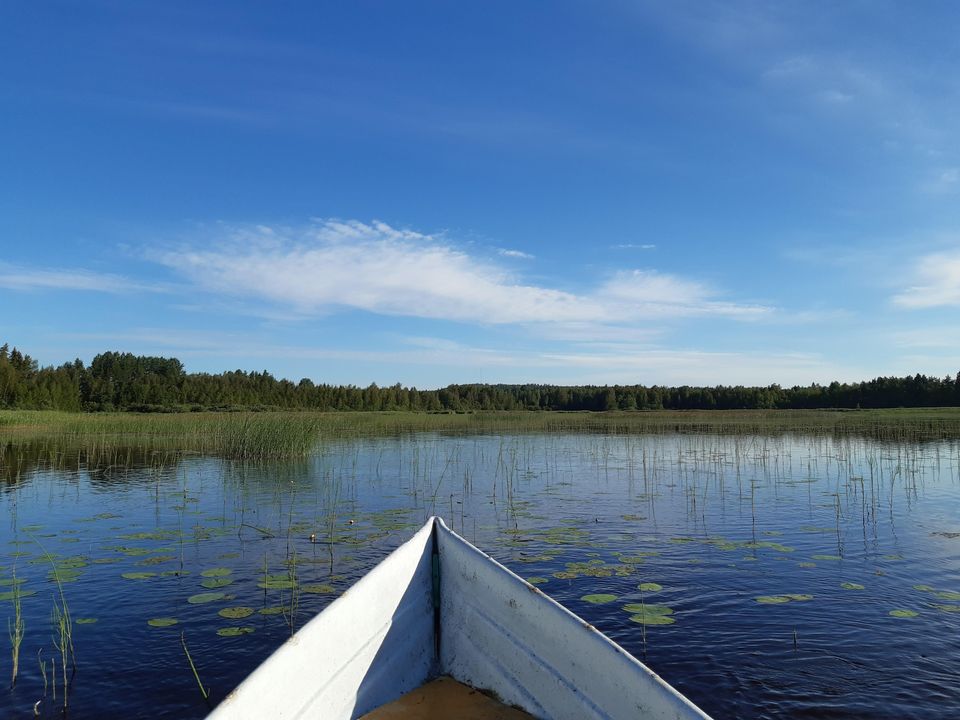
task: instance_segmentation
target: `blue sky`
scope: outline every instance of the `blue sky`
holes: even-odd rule
[[[454,382],[801,384],[917,373],[944,375],[960,371],[960,8],[952,2],[703,2],[543,2],[159,3],[91,2],[3,3],[0,11],[0,337],[51,365],[110,349],[180,357],[189,371],[268,370],[279,376],[335,383],[439,386]]]

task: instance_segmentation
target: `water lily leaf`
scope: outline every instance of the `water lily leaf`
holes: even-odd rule
[[[230,619],[240,619],[248,617],[254,613],[254,608],[240,606],[240,607],[223,608],[217,613],[222,617]]]
[[[934,593],[938,598],[946,600],[955,601],[960,600],[960,592],[950,591],[940,591]]]
[[[13,600],[17,595],[21,598],[23,598],[36,595],[37,591],[33,590],[28,590],[18,589],[20,590],[9,591],[0,593],[0,601],[5,600]]]
[[[25,578],[4,578],[0,580],[0,586],[11,586],[15,585],[19,586],[26,581]]]
[[[923,592],[935,592],[934,588],[928,585],[920,584],[912,586],[914,589]]]
[[[910,618],[917,617],[918,613],[915,611],[907,609],[897,609],[889,612],[888,614],[893,617],[902,618]]]
[[[801,602],[812,600],[814,596],[809,594],[785,594],[784,597],[788,597],[787,598],[792,601]]]
[[[626,612],[634,614],[661,615],[671,615],[675,612],[671,607],[664,605],[656,604],[633,603],[624,605],[622,609]]]
[[[595,604],[605,604],[616,600],[618,596],[611,594],[591,594],[580,597],[580,599],[588,603]]]
[[[258,587],[265,589],[277,589],[282,590],[293,589],[297,586],[296,581],[289,579],[284,579],[282,580],[269,580],[258,583]]]
[[[209,592],[203,593],[196,594],[188,598],[187,602],[191,604],[200,604],[207,603],[223,599],[225,598],[225,593],[219,592]]]
[[[647,582],[641,583],[638,587],[638,589],[644,592],[655,592],[663,590],[663,586],[655,582]]]
[[[780,604],[790,602],[791,598],[784,595],[773,595],[771,596],[759,596],[754,598],[755,601],[762,604]]]
[[[333,594],[338,591],[332,586],[328,584],[317,583],[301,585],[300,592],[311,594]]]
[[[167,627],[175,625],[179,622],[176,618],[163,617],[161,618],[157,618],[151,619],[147,621],[149,626],[156,627]]]
[[[86,617],[84,618],[78,618],[75,620],[76,624],[81,625],[93,624],[99,621],[97,618],[90,618]]]
[[[960,605],[954,604],[938,604],[934,603],[932,606],[944,612],[953,613],[960,613]]]
[[[548,578],[543,577],[539,576],[535,576],[527,578],[527,582],[533,585],[539,585],[548,582]]]
[[[248,627],[229,627],[218,629],[216,634],[222,637],[235,637],[252,633],[256,630],[252,627],[246,626]]]
[[[121,575],[124,579],[133,580],[142,580],[157,576],[155,572],[128,572]]]
[[[826,561],[839,561],[843,559],[839,556],[833,555],[818,554],[810,556],[815,560]]]
[[[148,566],[176,560],[176,556],[170,555],[158,555],[147,558],[136,563],[139,566]]]
[[[629,620],[635,623],[646,625],[667,625],[675,623],[675,619],[665,614],[654,614],[638,613],[630,616]]]
[[[844,582],[840,584],[842,588],[848,590],[864,590],[865,586],[861,584],[849,582]]]
[[[816,567],[816,563],[810,562],[800,562],[799,561],[798,566],[804,568],[811,568]]]
[[[208,578],[219,577],[224,577],[232,574],[233,573],[232,569],[221,567],[204,570],[200,574],[204,577]]]
[[[259,610],[259,614],[264,615],[278,615],[283,613],[287,609],[282,606],[272,606],[270,607],[266,607]]]
[[[199,584],[208,589],[215,589],[227,586],[233,583],[232,578],[217,577],[204,580]]]

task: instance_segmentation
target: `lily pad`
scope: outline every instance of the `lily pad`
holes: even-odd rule
[[[804,568],[811,568],[816,567],[816,563],[803,561],[805,562],[800,562],[799,561],[798,566]]]
[[[663,586],[655,582],[647,582],[641,583],[638,587],[638,589],[644,592],[655,592],[663,590]]]
[[[659,615],[671,615],[675,612],[671,607],[664,605],[656,604],[632,603],[623,606],[623,610],[629,613],[636,614]]]
[[[133,580],[142,580],[157,576],[155,572],[128,572],[121,575],[124,579]]]
[[[618,596],[611,594],[591,594],[580,597],[580,599],[591,604],[604,604],[612,602],[616,600]]]
[[[755,601],[762,604],[781,604],[790,602],[791,598],[785,595],[773,595],[771,596],[758,596],[754,598]]]
[[[533,577],[527,578],[527,582],[533,585],[539,585],[548,582],[548,578],[543,577],[539,576],[535,576]]]
[[[205,578],[224,577],[230,575],[233,573],[232,569],[220,567],[205,570],[200,573]]]
[[[239,607],[222,608],[218,613],[220,616],[229,619],[242,619],[248,617],[254,613],[254,609],[249,607]]]
[[[287,609],[282,606],[272,606],[263,608],[258,611],[260,615],[278,615],[283,613]]]
[[[200,584],[204,587],[210,589],[215,589],[227,586],[233,583],[232,578],[218,577],[203,580]]]
[[[630,616],[629,620],[636,623],[645,625],[667,625],[675,623],[675,619],[667,615],[655,614],[645,614],[639,613]]]
[[[839,556],[835,555],[818,554],[816,555],[811,555],[812,559],[822,561],[839,561],[843,559]]]
[[[803,602],[812,600],[814,596],[809,594],[785,594],[784,597],[787,597],[789,600],[797,602]]]
[[[864,590],[865,586],[861,584],[849,582],[844,582],[840,584],[842,588],[848,590]]]
[[[27,590],[19,589],[21,590],[9,591],[0,593],[0,601],[5,600],[13,600],[15,596],[19,595],[20,598],[36,595],[37,591],[33,590]]]
[[[944,612],[951,613],[960,613],[960,605],[954,604],[932,604],[932,606]]]
[[[74,621],[79,625],[84,625],[93,624],[99,621],[97,618],[90,618],[87,617],[83,618],[78,618]]]
[[[935,592],[934,588],[928,585],[920,584],[913,586],[913,589],[923,592]]]
[[[955,601],[960,600],[960,592],[950,591],[940,591],[934,593],[938,598],[946,600]]]
[[[258,587],[263,589],[288,590],[296,587],[296,581],[289,579],[285,579],[283,580],[269,580],[258,583]]]
[[[179,622],[176,618],[163,617],[161,618],[156,618],[148,620],[148,624],[152,627],[167,627],[175,625]]]
[[[137,562],[136,564],[140,566],[149,566],[171,561],[176,559],[176,556],[170,555],[157,555]]]
[[[253,633],[255,629],[252,627],[246,626],[248,627],[229,627],[218,629],[216,634],[222,637],[235,637],[247,634]]]
[[[219,592],[208,592],[206,593],[202,593],[196,594],[188,598],[187,602],[191,604],[203,604],[223,599],[225,597],[225,593]]]
[[[300,587],[301,592],[309,594],[333,594],[337,592],[335,588],[329,584],[317,583],[310,584],[306,584]]]
[[[889,612],[888,614],[893,617],[900,618],[910,618],[917,617],[918,613],[915,611],[907,609],[897,609]]]

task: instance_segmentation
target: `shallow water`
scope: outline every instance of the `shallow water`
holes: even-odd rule
[[[16,687],[0,696],[0,713],[21,717],[61,715],[64,701],[60,651],[54,646],[51,612],[65,601],[72,619],[76,668],[68,670],[68,712],[74,717],[203,717],[208,710],[183,649],[181,633],[213,706],[282,642],[402,541],[431,514],[442,515],[453,529],[604,631],[716,718],[825,717],[960,717],[960,443],[896,444],[824,437],[523,435],[502,437],[421,435],[330,444],[305,461],[244,467],[213,458],[186,457],[146,466],[90,468],[56,459],[9,477],[0,501],[6,521],[0,534],[2,593],[12,593],[14,571],[21,587],[25,632]],[[0,654],[0,674],[11,674],[9,643]],[[7,597],[0,608],[13,623],[13,602]],[[163,628],[148,623],[163,617],[178,621]]]

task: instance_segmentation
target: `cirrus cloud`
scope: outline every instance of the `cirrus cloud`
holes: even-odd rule
[[[226,236],[202,247],[184,246],[154,254],[153,259],[184,276],[200,288],[211,293],[284,306],[301,315],[325,314],[344,308],[380,314],[487,324],[586,323],[622,324],[669,317],[714,316],[748,319],[771,313],[770,308],[721,300],[718,292],[699,282],[650,270],[625,271],[613,275],[586,293],[529,283],[491,259],[470,254],[441,235],[396,228],[382,222],[319,220],[304,228],[275,228],[262,225],[228,229]]]

